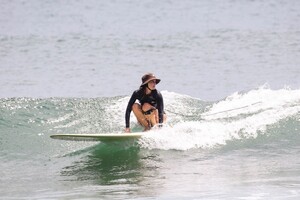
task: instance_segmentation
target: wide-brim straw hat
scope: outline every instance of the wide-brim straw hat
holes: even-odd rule
[[[158,84],[161,80],[157,78],[156,77],[155,75],[151,73],[149,73],[145,74],[142,78],[142,82],[141,86],[143,86],[149,83],[150,81],[155,80],[156,80],[156,84]]]

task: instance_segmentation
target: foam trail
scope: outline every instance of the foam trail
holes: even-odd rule
[[[248,93],[242,94],[235,93],[224,100],[213,104],[207,112],[201,114],[203,120],[199,120],[183,121],[176,124],[171,128],[166,128],[154,132],[148,135],[141,143],[143,147],[151,149],[167,149],[186,150],[196,148],[200,148],[204,149],[217,147],[221,145],[226,145],[228,141],[254,139],[261,135],[268,133],[268,129],[272,125],[280,123],[280,121],[297,116],[300,111],[300,90],[294,90],[285,89],[277,90],[273,90],[263,87],[256,90],[249,91]]]

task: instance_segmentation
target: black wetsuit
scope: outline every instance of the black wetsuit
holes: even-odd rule
[[[156,90],[152,90],[150,94],[145,94],[144,92],[144,88],[141,88],[141,89],[134,91],[128,103],[125,115],[126,128],[129,128],[130,116],[131,110],[132,112],[132,107],[136,100],[138,100],[142,106],[144,103],[148,103],[155,107],[157,110],[158,108],[159,119],[159,123],[163,123],[164,106],[163,99],[163,98],[160,92]]]

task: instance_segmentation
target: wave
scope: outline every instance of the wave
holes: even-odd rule
[[[139,142],[140,148],[169,150],[210,149],[222,147],[243,147],[256,144],[281,143],[285,141],[292,145],[299,145],[300,115],[300,90],[294,90],[286,88],[278,90],[273,90],[264,86],[244,93],[235,93],[220,101],[210,102],[184,95],[166,91],[162,91],[164,98],[166,111],[168,115],[168,123],[164,128],[150,132]],[[23,98],[0,98],[0,126],[1,134],[0,142],[3,150],[9,148],[32,145],[39,146],[36,151],[40,151],[42,141],[43,145],[50,143],[49,135],[59,133],[99,133],[122,132],[124,128],[124,113],[130,96],[119,96],[115,97],[89,98],[51,98],[45,99]],[[131,120],[131,127],[136,131],[141,130],[133,114]],[[14,142],[17,137],[23,137],[22,141]]]

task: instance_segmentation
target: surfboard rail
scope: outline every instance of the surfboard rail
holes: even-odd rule
[[[137,133],[110,133],[90,134],[58,134],[50,135],[50,138],[55,139],[63,140],[76,141],[94,141],[109,142],[127,140],[138,139],[142,137],[144,133],[139,132]]]

